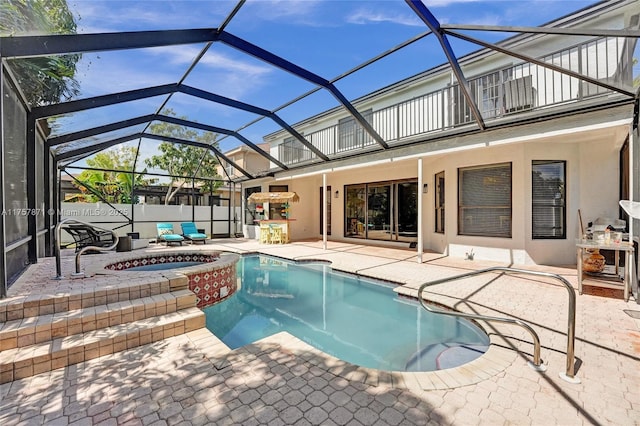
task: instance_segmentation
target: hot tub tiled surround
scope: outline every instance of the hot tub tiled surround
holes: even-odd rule
[[[237,291],[236,264],[240,258],[237,254],[214,252],[173,252],[167,253],[148,253],[143,255],[129,254],[109,263],[101,268],[111,271],[123,272],[129,274],[160,274],[164,276],[175,274],[186,276],[189,282],[189,289],[196,295],[197,307],[202,309],[220,301],[230,296]],[[127,269],[139,266],[163,263],[176,263],[179,262],[203,262],[202,264],[158,271],[127,271]],[[96,268],[92,268],[94,273],[100,273]]]
[[[14,284],[11,295],[0,300],[0,384],[23,378],[190,332],[205,327],[205,315],[200,308],[229,296],[236,290],[236,264],[240,259],[239,255],[216,251],[194,251],[187,248],[180,250],[169,250],[104,254],[82,256],[81,263],[84,273],[79,278],[68,275],[75,269],[74,256],[62,256],[62,280],[55,277],[55,258],[45,258],[30,267]],[[126,271],[135,265],[187,261],[202,261],[198,265],[173,269],[152,271]]]

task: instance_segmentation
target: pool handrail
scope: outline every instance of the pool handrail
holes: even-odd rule
[[[87,251],[91,250],[98,251],[110,251],[116,248],[118,244],[119,238],[113,230],[96,226],[90,223],[71,218],[65,218],[56,225],[54,234],[55,238],[56,275],[57,276],[53,278],[58,280],[63,279],[61,268],[61,230],[63,224],[75,223],[89,226],[101,230],[106,231],[111,233],[113,237],[113,244],[107,247],[86,246],[77,252],[75,258],[75,275],[81,275],[80,256]]]
[[[574,350],[575,346],[575,329],[576,295],[575,290],[567,280],[560,275],[546,272],[534,271],[508,267],[491,267],[484,269],[470,272],[458,275],[427,282],[421,285],[418,290],[418,299],[422,307],[431,312],[439,314],[489,321],[509,323],[521,326],[532,335],[534,342],[534,356],[533,367],[539,370],[540,364],[540,342],[537,334],[530,325],[519,319],[495,317],[476,314],[471,314],[454,311],[448,311],[439,309],[426,305],[423,293],[426,288],[435,285],[488,273],[495,272],[502,272],[518,274],[541,276],[555,279],[561,282],[569,292],[568,320],[567,343],[567,356],[566,369],[565,373],[560,373],[560,377],[565,380],[572,383],[580,383],[579,379],[575,378],[575,372],[574,368],[575,358]]]

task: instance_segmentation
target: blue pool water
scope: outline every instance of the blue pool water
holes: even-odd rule
[[[238,264],[238,274],[241,279],[241,286],[236,293],[224,301],[205,309],[207,328],[232,349],[240,347],[281,331],[286,331],[315,347],[338,358],[361,366],[393,371],[429,371],[463,364],[481,355],[488,348],[489,340],[486,334],[471,322],[428,312],[415,301],[398,298],[391,285],[332,271],[329,266],[318,264],[298,264],[263,256],[252,255],[243,258]]]
[[[206,262],[194,261],[190,261],[186,262],[185,261],[181,262],[170,262],[150,264],[135,267],[127,268],[126,271],[154,271],[172,269],[198,265],[205,263]]]

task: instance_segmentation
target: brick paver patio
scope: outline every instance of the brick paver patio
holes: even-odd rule
[[[560,379],[559,374],[566,369],[567,291],[552,280],[492,274],[433,287],[428,298],[460,310],[499,316],[511,315],[530,323],[540,335],[546,373],[537,372],[527,366],[532,354],[531,337],[514,327],[481,323],[492,339],[500,361],[482,368],[483,380],[464,381],[472,368],[442,375],[426,384],[420,377],[358,368],[322,353],[284,332],[234,351],[220,351],[220,343],[205,328],[55,370],[0,385],[0,425],[71,424],[141,424],[243,424],[397,425],[401,424],[518,425],[583,424],[640,425],[640,312],[640,305],[615,298],[587,295],[578,296],[576,318],[576,376],[582,382],[573,385]],[[410,295],[422,282],[495,265],[479,261],[464,261],[427,253],[420,265],[414,252],[330,242],[328,251],[322,250],[321,242],[300,242],[279,246],[266,246],[246,240],[217,240],[203,248],[240,252],[262,252],[292,259],[325,259],[333,262],[334,268],[403,283],[402,291]],[[38,291],[37,278],[52,274],[51,262],[43,261],[25,276],[33,282],[20,282],[10,289],[10,295]],[[575,267],[561,268],[528,267],[558,273],[577,286]]]

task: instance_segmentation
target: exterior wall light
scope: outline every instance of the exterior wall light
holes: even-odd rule
[[[339,198],[339,190],[336,190],[334,194],[334,198],[337,198],[335,199]]]
[[[426,184],[423,184],[423,188],[422,190],[423,194],[429,193],[428,192],[428,184],[424,183]]]

